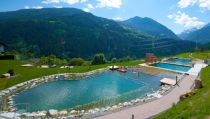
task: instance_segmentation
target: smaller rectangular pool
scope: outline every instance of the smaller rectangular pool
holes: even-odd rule
[[[166,61],[171,62],[181,64],[188,64],[192,62],[192,59],[188,59],[180,58],[172,58]]]
[[[187,72],[192,68],[188,66],[175,65],[175,64],[161,63],[155,63],[157,64],[153,64],[152,66],[159,67],[159,68],[163,68],[173,70],[184,72]]]

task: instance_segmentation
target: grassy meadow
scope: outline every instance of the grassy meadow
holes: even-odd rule
[[[208,57],[209,59],[210,57],[210,51],[206,51],[204,52],[197,52],[189,53],[185,53],[177,55],[177,57],[183,58],[193,58],[204,59]],[[190,57],[190,56],[191,56],[192,57]]]
[[[0,74],[8,73],[6,72],[10,69],[13,69],[15,73],[16,77],[12,78],[0,78],[0,90],[2,90],[17,84],[23,82],[36,78],[43,76],[54,74],[63,73],[82,73],[97,69],[104,68],[111,65],[128,66],[134,66],[144,62],[143,60],[139,60],[133,61],[125,62],[110,64],[97,65],[89,66],[77,66],[72,69],[51,68],[45,69],[35,67],[37,66],[31,67],[21,67],[22,64],[25,64],[29,62],[16,61],[14,60],[0,60]]]

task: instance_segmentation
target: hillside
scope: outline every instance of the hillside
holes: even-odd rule
[[[210,42],[209,42],[205,44],[204,43],[204,48],[206,48],[210,49]]]
[[[8,45],[8,51],[15,51],[24,54],[28,53],[32,53],[36,56],[48,55],[53,54],[63,58],[76,57],[81,57],[89,59],[96,53],[104,53],[108,58],[117,57],[124,57],[128,56],[135,57],[143,57],[146,52],[151,52],[152,45],[154,49],[156,54],[161,56],[166,55],[170,55],[190,50],[192,49],[194,44],[190,42],[186,41],[179,41],[171,39],[161,39],[153,38],[150,36],[128,28],[126,28],[114,21],[99,17],[93,15],[89,13],[81,11],[82,10],[71,8],[64,8],[60,9],[52,8],[48,8],[44,9],[34,9],[22,10],[11,12],[4,12],[0,13],[0,41]]]
[[[125,21],[123,21],[123,23],[138,30],[146,33],[150,35],[152,35],[159,38],[168,38],[179,39],[172,31],[165,26],[150,18],[144,17],[146,18],[137,17],[133,17],[135,18],[131,18]]]
[[[178,37],[182,39],[186,39],[190,33],[191,34],[193,32],[199,30],[197,28],[194,28],[186,30],[179,34],[178,33]]]
[[[186,33],[188,34],[184,33],[181,34],[185,34],[187,35],[185,35],[184,40],[187,40],[197,42],[203,44],[210,42],[210,33],[209,35],[210,31],[210,24],[207,24],[207,25],[200,29],[192,31],[193,32]]]

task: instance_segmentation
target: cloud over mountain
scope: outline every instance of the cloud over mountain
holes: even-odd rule
[[[191,28],[196,27],[194,28],[199,28],[203,27],[205,23],[201,21],[196,17],[191,17],[187,14],[183,12],[179,11],[177,13],[173,14],[167,16],[168,18],[174,20],[175,23],[181,25],[185,26],[183,27]]]
[[[42,1],[42,3],[47,4],[57,4],[62,3],[71,4],[75,4],[80,2],[83,3],[88,1],[86,0],[46,0]]]
[[[210,10],[210,0],[179,0],[179,2],[178,3],[180,8],[186,8],[190,6],[191,5],[197,4],[200,8],[204,8]]]
[[[112,8],[120,8],[122,4],[122,0],[98,0],[97,7],[101,8],[105,7]]]

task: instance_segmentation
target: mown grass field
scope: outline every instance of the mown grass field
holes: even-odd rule
[[[35,67],[21,67],[22,64],[26,64],[27,62],[16,61],[12,60],[0,60],[0,74],[2,74],[6,73],[9,69],[13,69],[15,73],[16,77],[14,78],[0,78],[0,90],[2,90],[17,84],[23,82],[36,78],[43,76],[54,74],[63,73],[81,73],[102,68],[104,68],[111,65],[128,66],[134,66],[144,62],[143,60],[139,60],[135,61],[126,62],[111,64],[98,65],[90,66],[79,66],[75,67],[72,69],[51,68],[47,69],[43,69]]]
[[[209,57],[210,58],[210,51],[206,51],[206,52],[183,53],[183,54],[180,54],[176,56],[181,58],[198,58],[198,59],[205,59],[206,57]],[[190,57],[190,54],[192,57]],[[192,55],[191,54],[192,54]]]
[[[153,118],[158,119],[210,119],[210,67],[206,67],[208,68],[203,69],[201,77],[202,82],[203,82],[204,87],[201,89],[196,91],[196,95],[185,100],[181,102],[180,102],[176,105],[175,105],[170,109],[165,112],[164,112],[159,115]]]

